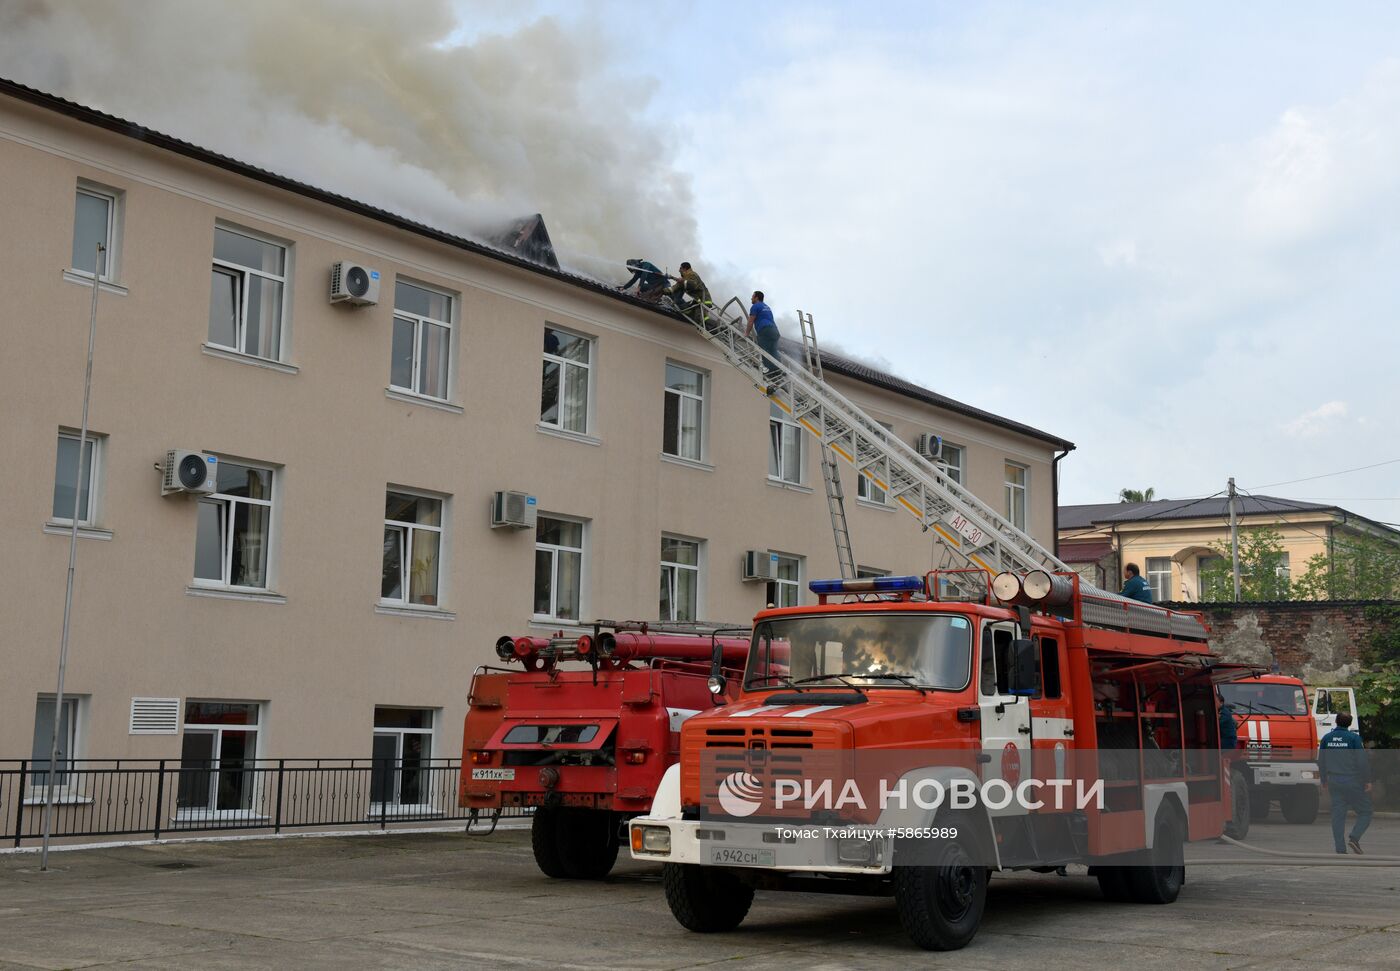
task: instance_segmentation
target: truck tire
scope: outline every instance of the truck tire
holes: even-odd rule
[[[560,859],[558,848],[558,808],[538,807],[534,814],[531,827],[531,841],[535,860],[540,871],[550,878],[564,878],[567,873]]]
[[[1159,810],[1155,828],[1153,848],[1145,852],[1149,862],[1143,865],[1124,868],[1123,875],[1128,897],[1133,902],[1147,904],[1167,904],[1175,901],[1185,880],[1184,854],[1185,826],[1179,812],[1172,808],[1165,806]]]
[[[1231,817],[1227,820],[1224,830],[1225,835],[1236,840],[1242,840],[1247,837],[1252,816],[1251,795],[1250,789],[1242,773],[1234,772],[1231,777]]]
[[[957,841],[946,841],[938,850],[937,864],[929,866],[895,867],[895,902],[901,925],[914,943],[927,950],[955,950],[966,946],[976,934],[985,908],[989,870],[977,863]]]
[[[1095,875],[1104,898],[1109,901],[1116,902],[1125,902],[1131,899],[1127,880],[1128,872],[1128,867],[1100,865],[1095,867]]]
[[[1261,822],[1268,818],[1271,805],[1271,793],[1266,789],[1258,787],[1250,787],[1250,819],[1254,822]]]
[[[665,863],[663,867],[662,880],[667,902],[676,920],[686,929],[700,933],[724,932],[736,929],[746,916],[752,904],[754,890],[731,873],[719,869],[692,864]]]
[[[1311,785],[1295,785],[1288,788],[1280,800],[1281,810],[1286,821],[1293,824],[1309,825],[1315,822],[1319,809],[1319,787]]]
[[[563,807],[556,810],[558,817],[556,832],[556,853],[565,876],[575,879],[598,880],[606,877],[615,864],[619,849],[616,820],[610,811],[575,807]]]

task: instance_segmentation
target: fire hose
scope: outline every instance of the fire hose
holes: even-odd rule
[[[1294,853],[1258,847],[1221,835],[1221,841],[1251,852],[1279,858],[1274,860],[1220,859],[1194,859],[1186,861],[1192,865],[1224,866],[1233,865],[1256,866],[1260,865],[1289,866],[1309,865],[1314,866],[1340,866],[1391,867],[1400,866],[1400,857],[1348,856],[1335,854]]]

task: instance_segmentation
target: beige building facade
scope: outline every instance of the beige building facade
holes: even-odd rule
[[[47,749],[74,489],[82,508],[62,750],[67,758],[178,758],[459,756],[468,683],[499,635],[560,630],[597,617],[744,621],[769,601],[805,602],[809,578],[839,575],[814,441],[772,425],[769,404],[689,326],[596,284],[435,232],[12,85],[0,90],[0,192],[5,266],[0,303],[7,348],[0,362],[1,590],[0,739],[7,759]],[[1029,532],[1048,546],[1053,536],[1055,461],[1071,444],[863,369],[833,361],[831,383],[906,440],[941,434],[961,480],[993,507],[1024,516]],[[844,470],[855,558],[870,571],[924,572],[941,559],[928,533]],[[79,481],[76,458],[93,268],[101,273],[91,405],[92,473]],[[218,459],[215,493],[162,495],[163,464],[170,449]],[[331,267],[340,260],[378,272],[378,304],[355,307],[328,302]],[[537,529],[492,528],[491,497],[502,489],[534,496]],[[749,549],[781,557],[778,582],[743,581],[740,564]],[[107,244],[106,265],[97,266],[95,240]]]

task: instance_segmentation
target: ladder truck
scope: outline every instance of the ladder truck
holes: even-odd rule
[[[740,670],[748,647],[747,626],[596,621],[590,634],[498,638],[495,653],[506,667],[481,667],[473,674],[465,723],[458,805],[470,810],[469,832],[491,833],[505,808],[533,808],[532,845],[538,867],[550,878],[602,879],[614,865],[626,820],[649,809],[663,771],[678,759],[680,726],[687,718],[720,702],[706,687],[715,655],[726,669]]]
[[[736,301],[696,322],[700,332],[774,404],[939,537],[960,566],[919,576],[812,581],[819,604],[759,612],[741,682],[733,692],[716,656],[709,686],[716,697],[738,694],[682,725],[680,761],[665,772],[649,813],[631,820],[628,842],[634,859],[662,862],[666,900],[679,923],[696,932],[728,931],[743,922],[758,888],[893,896],[903,927],[923,948],[952,950],[969,944],[981,922],[991,870],[1061,870],[1070,863],[1086,863],[1108,899],[1169,904],[1184,883],[1184,843],[1220,836],[1231,807],[1230,778],[1220,752],[1218,683],[1253,673],[1209,654],[1204,617],[1145,604],[1085,585],[1067,566],[810,372],[769,357],[745,337]],[[1044,777],[1097,783],[1097,800],[1067,806],[987,798],[994,784],[1012,791]],[[968,790],[981,793],[969,802],[908,802],[908,792]],[[892,806],[885,798],[890,785],[906,799]],[[860,796],[878,782],[880,801]]]

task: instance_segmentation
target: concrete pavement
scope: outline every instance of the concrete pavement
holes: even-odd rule
[[[888,899],[759,893],[746,924],[729,935],[692,935],[676,925],[662,897],[658,868],[623,859],[606,883],[550,881],[535,870],[525,832],[478,838],[452,833],[159,845],[57,852],[50,874],[37,873],[37,854],[0,855],[0,970],[43,968],[478,968],[697,968],[717,964],[738,969],[956,967],[962,969],[1172,969],[1400,967],[1400,869],[1298,866],[1217,844],[1194,844],[1189,853],[1195,859],[1248,861],[1246,865],[1193,865],[1178,903],[1159,907],[1105,903],[1090,878],[1023,875],[994,878],[984,926],[969,949],[951,954],[928,954],[907,943]],[[1331,843],[1324,819],[1315,825],[1255,824],[1249,842],[1275,850],[1326,853]],[[1370,854],[1400,857],[1400,821],[1377,819],[1365,843]]]

